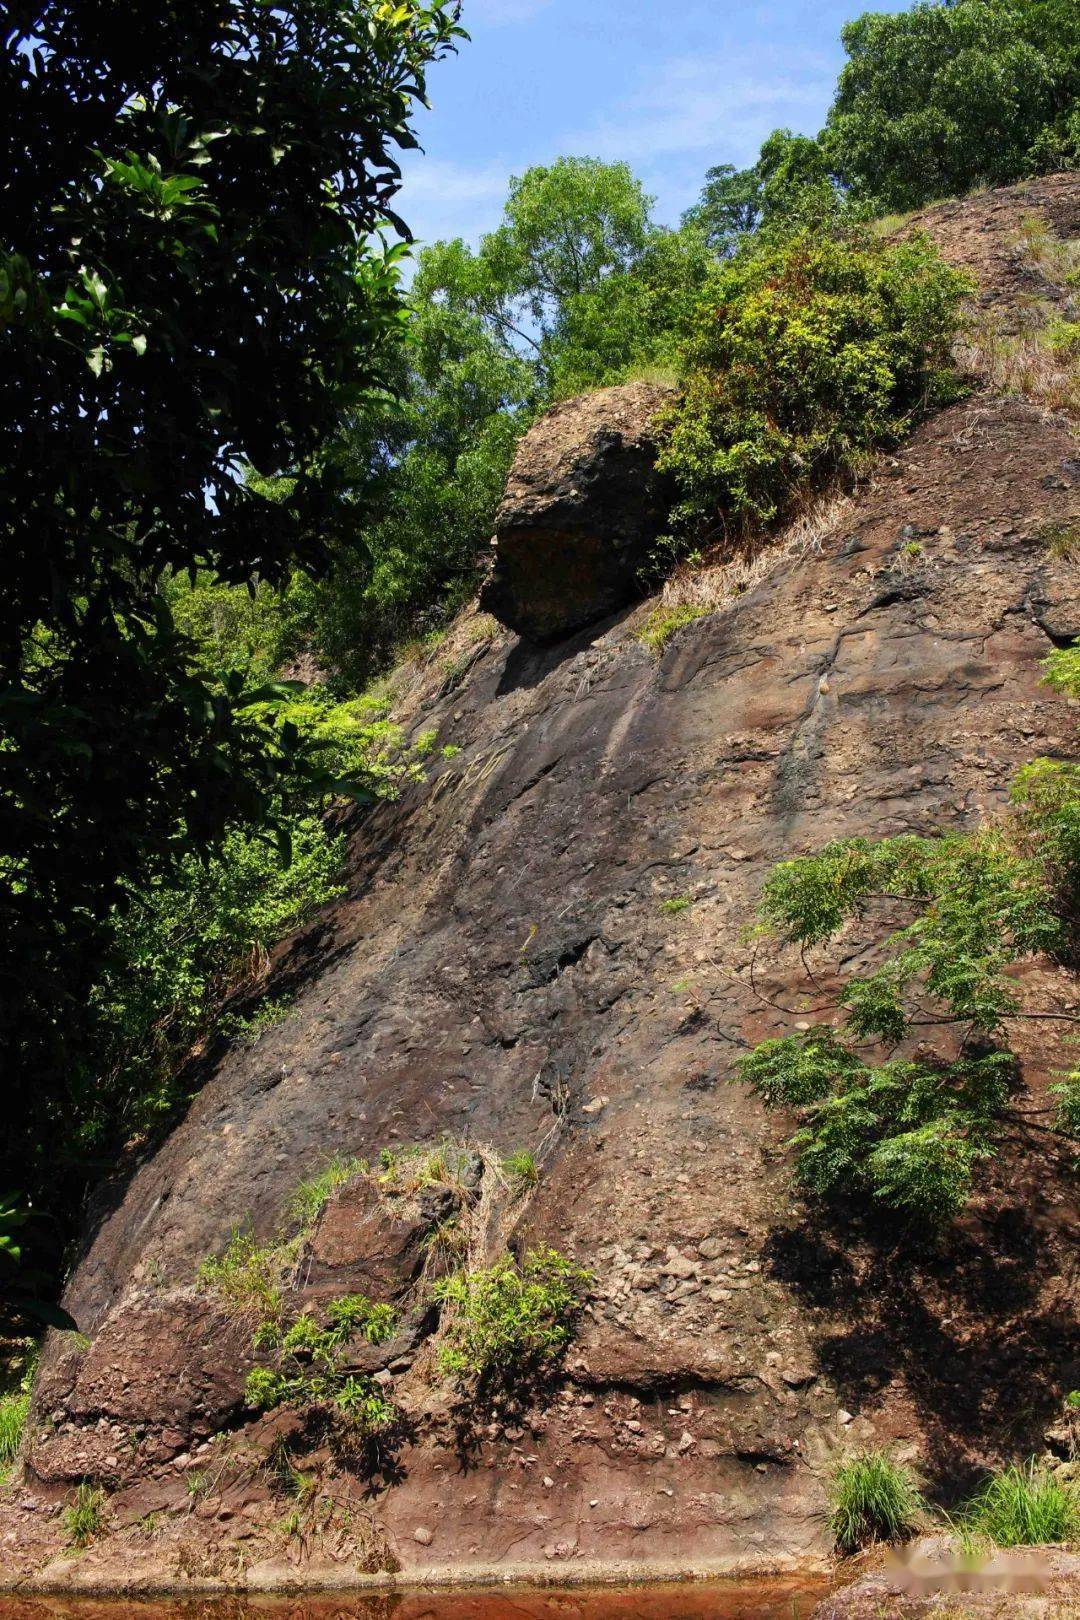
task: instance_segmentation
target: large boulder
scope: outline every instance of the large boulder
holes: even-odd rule
[[[522,439],[496,520],[494,569],[481,597],[483,607],[509,627],[534,640],[550,641],[598,620],[631,600],[638,591],[638,575],[666,521],[669,498],[666,482],[654,469],[658,449],[657,414],[674,397],[671,388],[635,381],[569,400],[544,415]]]

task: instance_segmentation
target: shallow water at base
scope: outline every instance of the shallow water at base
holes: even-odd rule
[[[621,1588],[479,1592],[400,1591],[392,1593],[198,1599],[72,1598],[57,1596],[0,1599],[0,1620],[808,1620],[827,1590],[824,1584],[797,1580]]]

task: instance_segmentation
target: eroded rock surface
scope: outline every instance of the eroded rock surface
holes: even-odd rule
[[[40,1498],[89,1475],[123,1498],[123,1525],[78,1559],[78,1580],[271,1582],[293,1571],[271,1482],[258,1473],[146,1533],[137,1516],[185,1499],[185,1477],[213,1457],[214,1432],[253,1448],[241,1387],[251,1340],[223,1329],[195,1276],[241,1221],[271,1237],[297,1183],[338,1154],[376,1162],[381,1148],[442,1138],[537,1154],[539,1186],[492,1217],[492,1240],[554,1244],[594,1270],[594,1293],[561,1381],[527,1412],[489,1417],[462,1448],[421,1321],[385,1372],[414,1423],[393,1477],[354,1491],[351,1532],[314,1529],[296,1559],[305,1579],[344,1582],[372,1569],[565,1575],[608,1567],[696,1570],[803,1565],[826,1556],[825,1475],[837,1451],[875,1441],[919,1459],[932,1488],[962,1489],[985,1463],[1040,1451],[1066,1392],[1080,1384],[1075,1201],[1068,1168],[1049,1148],[1004,1151],[946,1246],[920,1245],[891,1222],[842,1223],[800,1203],[791,1188],[787,1125],[728,1082],[739,1050],[798,1021],[808,987],[799,958],[751,957],[744,934],[770,866],[836,837],[970,828],[1002,807],[1017,769],[1034,756],[1075,750],[1076,707],[1041,683],[1040,661],[1075,624],[1077,569],[1045,536],[1080,521],[1080,457],[1069,423],[1021,400],[974,396],[924,424],[820,543],[720,613],[686,626],[656,661],[627,619],[544,649],[506,637],[472,649],[468,674],[413,716],[459,750],[399,800],[354,821],[348,895],[280,957],[280,992],[296,996],[289,1018],[219,1064],[168,1141],[102,1209],[65,1300],[92,1345],[50,1344],[27,1464],[0,1538],[4,1568],[69,1583],[72,1563],[48,1565],[60,1532]],[[363,1222],[388,1218],[364,1193],[330,1205],[297,1283],[297,1302],[341,1275],[391,1299],[415,1298],[418,1230],[359,1243]],[[1054,1082],[1062,1048],[1035,1023],[1021,1025],[1022,1082],[1035,1100]],[[1076,993],[1057,970],[1030,968],[1024,979],[1031,1001],[1052,1008]]]
[[[482,595],[482,606],[510,628],[537,641],[550,641],[605,617],[642,593],[638,575],[665,523],[670,494],[654,467],[658,446],[656,416],[673,397],[673,391],[651,383],[637,382],[601,390],[560,404],[539,420],[522,439],[496,520],[494,569]]]

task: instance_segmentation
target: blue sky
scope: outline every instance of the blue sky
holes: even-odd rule
[[[430,112],[421,112],[416,125],[426,153],[407,156],[400,210],[421,241],[460,234],[471,241],[497,224],[510,175],[564,154],[628,160],[657,200],[657,220],[673,224],[698,194],[706,168],[719,162],[750,163],[766,133],[779,125],[814,134],[821,126],[843,56],[839,36],[842,23],[868,6],[850,0],[465,0],[462,19],[473,39],[429,74]],[[906,0],[877,0],[873,10],[905,10]]]

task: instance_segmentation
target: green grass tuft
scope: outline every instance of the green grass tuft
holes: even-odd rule
[[[75,1548],[84,1548],[90,1545],[102,1529],[105,1494],[101,1488],[85,1482],[78,1487],[73,1501],[64,1512],[63,1520],[68,1546]]]
[[[686,625],[710,614],[715,610],[712,606],[684,603],[673,607],[658,606],[649,616],[639,634],[639,639],[658,656],[663,653],[667,645],[677,631]]]
[[[205,1286],[211,1288],[235,1311],[253,1313],[265,1322],[279,1322],[282,1310],[282,1287],[288,1259],[295,1259],[295,1245],[290,1245],[288,1257],[280,1244],[261,1245],[250,1229],[237,1229],[233,1233],[223,1255],[205,1259],[199,1270],[199,1280]]]
[[[299,1183],[290,1200],[287,1212],[288,1218],[300,1231],[307,1231],[316,1223],[334,1192],[363,1173],[367,1167],[357,1158],[336,1156],[316,1175]]]
[[[29,1391],[20,1390],[0,1398],[0,1484],[6,1478],[16,1458],[29,1412],[30,1400]]]
[[[514,1186],[515,1190],[521,1191],[536,1186],[539,1179],[539,1167],[533,1153],[527,1150],[519,1150],[506,1158],[503,1162],[503,1170]]]
[[[834,1471],[831,1487],[829,1526],[839,1551],[848,1555],[874,1542],[897,1542],[910,1538],[919,1527],[925,1510],[923,1500],[910,1469],[896,1462],[883,1450],[869,1450],[841,1461]]]
[[[975,1499],[961,1521],[965,1537],[975,1540],[987,1540],[1001,1548],[1061,1544],[1080,1538],[1080,1495],[1075,1486],[1058,1480],[1032,1459],[1028,1464],[1009,1468],[994,1476]]]
[[[1080,524],[1054,523],[1041,530],[1038,537],[1044,545],[1049,556],[1055,559],[1068,562],[1080,561]]]

